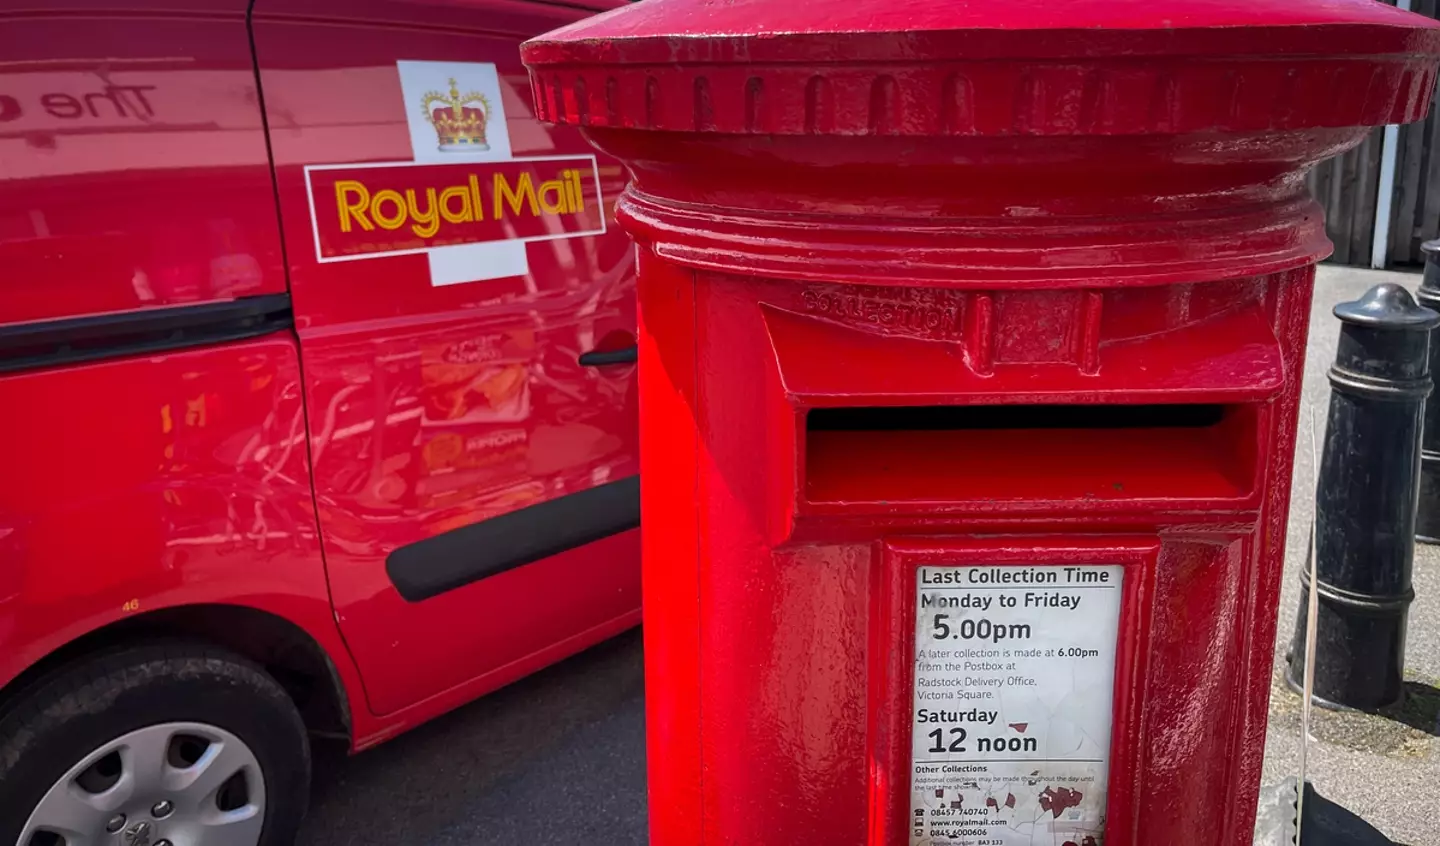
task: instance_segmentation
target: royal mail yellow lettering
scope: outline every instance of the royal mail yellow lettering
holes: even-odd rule
[[[481,174],[470,173],[464,183],[440,187],[386,189],[375,191],[359,180],[338,180],[333,184],[341,232],[409,229],[421,239],[434,239],[446,224],[463,224],[483,221],[486,198],[481,189]],[[581,170],[566,168],[553,179],[540,182],[533,172],[523,172],[510,176],[504,173],[493,173],[492,178],[493,212],[497,220],[506,215],[529,216],[576,214],[584,210]]]
[[[335,183],[336,202],[339,213],[341,231],[347,233],[352,231],[351,217],[365,231],[373,231],[374,225],[364,216],[371,200],[369,191],[362,183],[352,180],[340,180]],[[346,199],[353,194],[355,199]]]
[[[538,216],[540,212],[533,181],[529,173],[520,174],[516,188],[512,189],[502,173],[495,173],[494,178],[494,217],[498,219],[503,215],[503,203],[508,202],[512,214],[520,215],[522,203],[528,204],[530,214]]]
[[[569,191],[571,200],[571,211],[575,213],[584,211],[583,191],[581,181],[580,171],[576,170],[567,170],[565,173],[569,187]]]
[[[471,173],[468,178],[468,182],[472,203],[474,220],[483,220],[483,210],[484,206],[479,181],[478,175]]]
[[[568,181],[563,177],[541,183],[538,192],[538,198],[540,205],[547,214],[563,214],[570,211],[570,205],[568,193]]]
[[[397,191],[390,189],[386,189],[375,193],[370,205],[370,213],[375,223],[384,229],[391,230],[398,229],[405,223],[407,216],[407,208],[405,198]],[[388,203],[394,206],[393,212],[387,211],[384,206]]]
[[[429,238],[435,235],[441,224],[435,188],[424,189],[427,202],[426,208],[422,211],[419,207],[416,191],[412,189],[406,189],[406,203],[412,223],[411,228],[413,232],[423,238]]]
[[[466,186],[456,185],[444,189],[439,196],[439,208],[441,217],[448,223],[462,223],[471,222],[475,220],[470,191]],[[458,209],[453,201],[458,198],[459,202]]]

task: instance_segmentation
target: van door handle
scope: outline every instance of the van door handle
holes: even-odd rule
[[[612,350],[587,352],[580,355],[577,362],[582,366],[591,367],[630,364],[637,363],[637,345],[632,345],[628,347]]]

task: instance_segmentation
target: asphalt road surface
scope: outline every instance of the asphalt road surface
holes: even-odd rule
[[[353,758],[318,749],[311,809],[298,843],[302,846],[358,846],[365,844],[445,846],[612,846],[646,844],[643,678],[641,639],[636,629]]]

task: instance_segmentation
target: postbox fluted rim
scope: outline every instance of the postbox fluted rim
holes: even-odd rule
[[[606,64],[643,63],[810,61],[834,62],[1107,56],[1122,48],[1129,55],[1200,55],[1357,54],[1425,49],[1413,40],[1426,30],[1440,29],[1436,21],[1372,0],[1329,0],[1323,3],[1296,3],[1291,0],[1070,0],[1033,7],[1023,3],[970,4],[948,0],[911,0],[900,5],[886,0],[813,0],[802,4],[771,0],[649,0],[569,24],[529,42],[521,50],[527,63],[601,62]],[[964,45],[967,52],[948,54],[947,50]],[[1353,38],[1367,28],[1365,41]]]
[[[1134,20],[1106,8],[1135,11],[1138,2],[1080,1],[1091,17],[1066,17],[1046,8],[1020,15],[999,3],[994,11],[960,13],[969,4],[920,4],[930,17],[917,16],[914,3],[872,19],[868,30],[825,17],[833,4],[814,2],[785,18],[780,31],[764,15],[742,26],[733,15],[719,23],[691,13],[735,6],[692,0],[649,0],[556,30],[522,45],[540,119],[560,124],[680,132],[830,135],[1087,135],[1270,131],[1414,122],[1425,115],[1440,53],[1440,23],[1367,0],[1338,0],[1317,9],[1261,0],[1242,4],[1246,10],[1165,20],[1166,11],[1240,3],[1154,2],[1154,13]],[[738,4],[757,10],[759,0]]]
[[[1371,57],[1437,53],[1437,26],[1404,27],[1393,25],[1329,23],[1302,27],[1292,26],[1215,27],[1172,30],[1094,30],[1081,33],[1063,29],[1015,30],[990,29],[879,33],[761,33],[739,36],[600,36],[571,39],[564,37],[573,28],[565,27],[521,43],[521,58],[527,66],[648,66],[758,64],[846,64],[1010,60],[1051,60],[1082,61],[1112,57],[1226,60],[1302,56]],[[1421,22],[1436,25],[1434,20],[1414,15]]]

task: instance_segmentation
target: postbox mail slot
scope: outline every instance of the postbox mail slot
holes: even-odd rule
[[[1254,490],[1258,407],[1250,405],[1048,405],[811,409],[806,416],[803,498],[811,504],[990,503],[1044,507],[1049,505],[1144,500],[1229,501],[1233,506]]]

